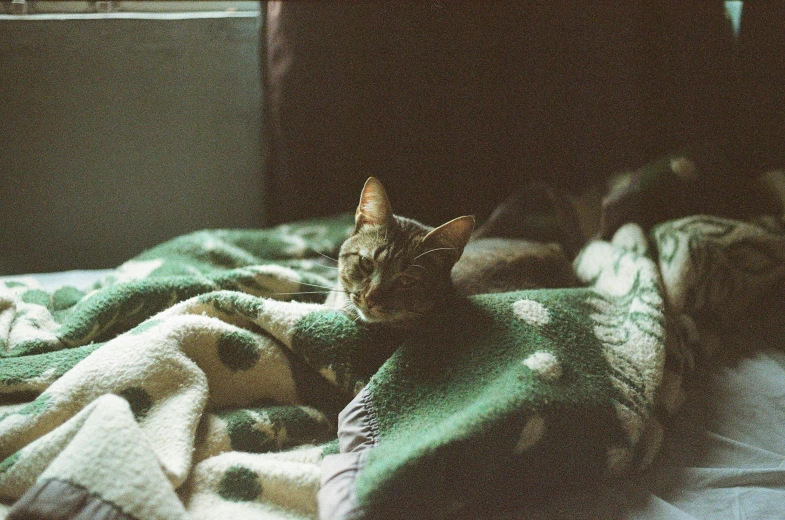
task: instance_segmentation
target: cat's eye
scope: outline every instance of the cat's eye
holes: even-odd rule
[[[359,266],[362,271],[366,273],[370,273],[373,271],[374,263],[370,258],[366,256],[360,255],[358,260]]]

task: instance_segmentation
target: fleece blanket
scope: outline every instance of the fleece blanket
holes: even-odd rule
[[[315,220],[260,230],[212,230],[176,238],[135,257],[86,293],[66,286],[50,293],[31,282],[0,282],[0,500],[9,518],[57,518],[63,511],[98,518],[166,519],[273,518],[437,518],[460,513],[482,517],[501,504],[516,504],[571,479],[617,478],[651,463],[663,438],[662,417],[677,411],[692,372],[712,346],[701,329],[715,320],[731,324],[780,285],[785,274],[785,234],[780,216],[741,220],[717,216],[665,214],[659,224],[627,222],[615,201],[660,196],[660,182],[683,182],[680,163],[672,161],[652,173],[656,181],[625,183],[607,205],[603,231],[609,239],[589,241],[573,261],[582,287],[480,295],[461,302],[437,320],[409,334],[363,324],[321,304],[337,276],[332,258],[352,227],[350,217]]]

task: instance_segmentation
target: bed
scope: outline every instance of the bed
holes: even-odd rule
[[[352,228],[351,215],[295,222],[261,230],[205,230],[177,238],[150,249],[113,270],[46,274],[3,279],[0,439],[0,495],[9,518],[486,518],[777,518],[785,501],[783,375],[782,281],[785,276],[785,233],[778,213],[745,220],[691,213],[691,203],[652,218],[658,222],[644,232],[640,212],[626,222],[630,200],[656,197],[676,182],[681,190],[698,189],[699,184],[674,173],[689,159],[677,158],[638,170],[648,181],[618,183],[606,200],[599,237],[584,244],[572,263],[582,286],[474,296],[453,308],[443,318],[409,335],[360,323],[323,306],[323,288],[336,280],[331,258]],[[550,216],[557,232],[564,220],[545,214],[525,220],[541,224]],[[785,177],[775,173],[767,182],[774,197]]]
[[[785,324],[782,319],[785,270],[785,173],[770,170],[783,167],[778,110],[775,68],[734,58],[731,28],[719,3],[499,3],[487,8],[471,3],[403,3],[356,6],[268,2],[263,33],[269,162],[265,177],[269,226],[261,229],[210,229],[172,238],[111,269],[0,277],[0,518],[167,519],[554,518],[678,519],[781,518],[785,502]],[[337,274],[332,259],[354,224],[348,210],[368,173],[382,176],[400,213],[430,222],[475,212],[480,220],[512,218],[504,232],[516,237],[559,242],[572,259],[579,286],[474,296],[411,335],[367,325],[321,305]],[[758,4],[745,8],[746,23],[782,20],[780,8]],[[744,56],[759,37],[771,57],[780,39],[742,30]],[[601,190],[595,198],[581,199],[575,188],[592,185]],[[527,196],[532,180],[541,194],[544,181],[553,197]],[[624,161],[634,166],[607,184]],[[772,90],[753,88],[764,74]]]

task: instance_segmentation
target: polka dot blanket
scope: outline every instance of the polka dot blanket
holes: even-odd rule
[[[647,465],[656,454],[664,433],[659,419],[677,411],[696,356],[701,315],[719,316],[732,322],[785,277],[785,239],[780,226],[703,215],[672,219],[646,230],[635,224],[621,225],[610,240],[589,241],[573,262],[582,287],[480,295],[459,302],[443,316],[407,335],[358,322],[321,304],[337,273],[330,259],[351,229],[351,216],[296,223],[263,230],[220,230],[192,233],[155,247],[123,265],[87,293],[66,286],[50,294],[31,282],[0,282],[0,499],[17,519],[45,507],[94,508],[95,517],[148,519],[377,518],[442,518],[460,512],[486,518],[503,504],[524,504],[569,479],[617,478]]]

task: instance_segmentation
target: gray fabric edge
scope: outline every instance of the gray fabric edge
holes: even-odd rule
[[[116,506],[91,493],[86,489],[63,480],[57,479],[50,479],[38,482],[25,493],[10,509],[7,520],[136,520],[135,517],[122,511]]]
[[[362,508],[358,505],[355,490],[356,477],[363,467],[371,450],[376,446],[378,438],[378,429],[370,407],[370,396],[366,385],[339,414],[338,421],[339,454],[329,455],[324,458],[321,465],[322,479],[318,499],[319,516],[321,520],[345,520],[358,519],[365,516]]]
[[[350,453],[374,447],[378,442],[378,427],[370,406],[370,394],[366,385],[338,415],[338,429],[339,447],[341,453]]]

